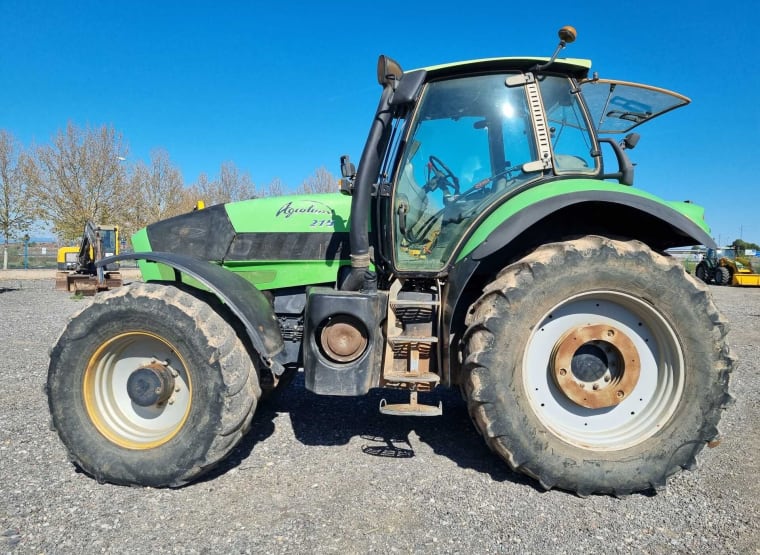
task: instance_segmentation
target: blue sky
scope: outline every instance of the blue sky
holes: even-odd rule
[[[380,91],[375,79],[376,58],[382,52],[409,68],[480,57],[551,54],[557,43],[556,30],[569,23],[578,29],[578,39],[562,55],[592,59],[599,76],[646,83],[672,89],[690,97],[693,103],[640,128],[642,139],[631,156],[637,164],[636,186],[668,199],[689,200],[705,205],[715,238],[727,243],[738,237],[760,244],[760,150],[755,146],[760,135],[760,62],[756,40],[758,8],[753,0],[720,3],[706,0],[617,2],[452,2],[355,2],[325,0],[321,2],[77,1],[0,0],[0,125],[24,144],[46,143],[70,121],[80,126],[113,125],[129,145],[128,161],[149,160],[151,148],[165,148],[189,185],[203,172],[215,177],[222,162],[232,161],[262,186],[277,178],[293,189],[322,165],[337,176],[339,156],[346,153],[358,162]]]

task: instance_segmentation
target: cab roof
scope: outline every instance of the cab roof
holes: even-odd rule
[[[420,68],[427,72],[429,78],[448,77],[463,74],[477,72],[506,71],[512,70],[517,71],[528,71],[549,61],[549,57],[498,57],[443,64]],[[560,73],[567,74],[577,79],[583,79],[587,77],[591,64],[591,60],[572,58],[558,58],[545,70],[552,73]]]

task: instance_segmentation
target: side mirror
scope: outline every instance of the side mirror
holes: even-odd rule
[[[347,154],[340,157],[341,173],[342,177],[339,182],[339,191],[345,195],[352,195],[354,187],[354,181],[356,173],[355,167]]]
[[[356,175],[356,170],[354,164],[350,160],[349,155],[344,155],[340,157],[340,163],[341,173],[342,177],[347,178],[352,178]]]
[[[633,149],[637,144],[641,136],[637,133],[630,133],[626,135],[622,141],[622,147],[629,150]]]
[[[385,55],[380,55],[378,60],[377,69],[377,75],[378,83],[383,86],[391,85],[394,90],[403,75],[403,71],[400,65],[396,61]]]

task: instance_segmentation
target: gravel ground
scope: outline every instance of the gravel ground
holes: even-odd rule
[[[0,363],[0,553],[331,553],[397,552],[402,553],[760,553],[759,419],[760,405],[760,289],[712,288],[718,304],[732,323],[731,345],[740,362],[732,378],[731,391],[738,399],[721,420],[722,445],[702,452],[697,470],[672,477],[666,491],[655,495],[634,495],[621,499],[603,496],[583,498],[559,491],[542,492],[533,482],[508,470],[487,448],[471,426],[459,394],[443,393],[444,416],[432,419],[385,417],[376,410],[384,391],[356,399],[318,397],[306,391],[300,378],[281,396],[260,407],[251,433],[220,469],[202,481],[174,491],[103,485],[74,470],[55,434],[48,429],[48,411],[43,387],[46,377],[48,349],[70,315],[88,301],[53,291],[51,280],[19,280],[0,273],[1,358]]]

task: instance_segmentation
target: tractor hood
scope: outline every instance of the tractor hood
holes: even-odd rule
[[[139,231],[131,239],[136,252],[166,252],[183,254],[218,263],[242,275],[261,288],[289,286],[320,282],[314,280],[313,272],[324,273],[324,282],[335,281],[338,266],[349,263],[349,247],[348,230],[351,198],[337,193],[263,198],[217,205],[154,223]],[[144,279],[162,279],[153,275],[151,263],[141,263]]]

